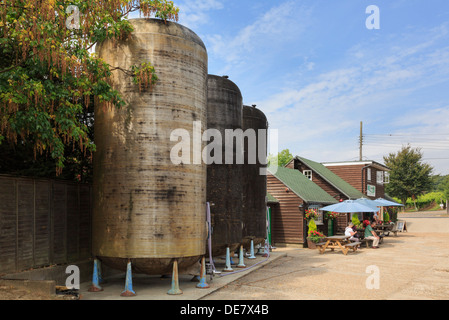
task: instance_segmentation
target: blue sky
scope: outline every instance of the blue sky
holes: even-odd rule
[[[422,148],[424,159],[434,167],[434,174],[449,174],[449,1],[445,0],[292,0],[288,1],[248,0],[183,0],[174,2],[181,10],[179,23],[189,27],[203,39],[208,51],[210,74],[227,75],[240,87],[245,105],[255,104],[266,114],[271,128],[279,130],[279,151],[288,148],[292,153],[321,162],[358,160],[360,122],[363,121],[364,140],[363,158],[383,162],[383,156],[399,150],[404,144]],[[380,30],[368,30],[364,22],[370,15],[365,12],[368,5],[376,5],[380,10]]]

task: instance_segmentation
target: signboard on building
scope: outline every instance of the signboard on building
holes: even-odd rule
[[[376,195],[376,187],[373,185],[369,185],[368,183],[367,188],[367,196],[370,196],[375,197]]]

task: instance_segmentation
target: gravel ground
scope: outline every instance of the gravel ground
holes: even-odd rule
[[[239,300],[243,299],[274,300],[356,299],[367,300],[395,299],[402,300],[428,299],[439,300],[449,300],[449,218],[440,217],[442,212],[400,215],[400,219],[407,220],[407,232],[387,236],[379,249],[363,248],[354,253],[350,251],[346,256],[337,251],[320,254],[317,250],[303,249],[279,248],[274,250],[288,252],[286,256],[253,272],[204,298],[204,300]],[[373,280],[378,273],[378,283]]]

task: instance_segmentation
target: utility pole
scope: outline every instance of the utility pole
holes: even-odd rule
[[[363,159],[362,154],[363,138],[363,123],[361,120],[360,125],[360,131],[359,148],[359,160],[362,161]]]

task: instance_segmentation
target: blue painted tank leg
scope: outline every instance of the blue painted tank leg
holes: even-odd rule
[[[225,272],[232,272],[233,270],[231,266],[230,257],[230,249],[228,246],[226,249],[226,264],[225,269],[222,270]]]
[[[248,258],[249,259],[256,259],[256,257],[254,251],[254,241],[252,240],[251,239],[250,255]]]
[[[93,275],[92,284],[90,288],[87,290],[90,292],[96,292],[103,291],[103,289],[100,285],[100,281],[101,277],[99,270],[99,261],[98,259],[94,259]]]
[[[137,295],[133,289],[132,282],[132,270],[131,261],[128,261],[127,268],[125,286],[125,290],[119,295],[122,296],[129,297]]]
[[[178,265],[177,260],[175,260],[173,264],[173,270],[172,279],[171,288],[167,293],[167,294],[172,295],[179,295],[183,293],[181,289],[179,287],[178,267]]]
[[[98,277],[99,283],[106,283],[107,281],[103,279],[102,275],[102,271],[101,262],[99,259],[97,264],[98,268]]]
[[[239,268],[246,268],[246,265],[244,264],[244,260],[243,245],[240,246],[239,259],[239,264],[236,266]]]
[[[208,288],[210,287],[206,281],[206,270],[205,261],[205,257],[203,257],[201,261],[201,265],[200,280],[198,284],[196,286],[197,288],[201,288],[203,289]]]

